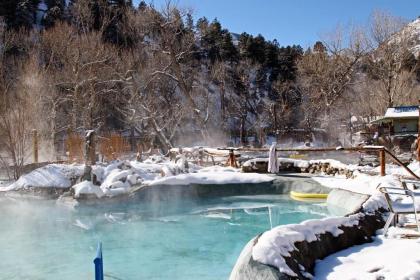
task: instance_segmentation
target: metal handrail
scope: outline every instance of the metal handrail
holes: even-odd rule
[[[420,232],[420,227],[417,212],[417,208],[416,203],[415,196],[414,192],[408,189],[403,188],[391,187],[379,187],[378,185],[378,190],[382,193],[383,193],[385,197],[390,211],[390,215],[387,220],[384,227],[384,235],[387,236],[387,232],[390,225],[396,215],[401,214],[414,214],[414,217],[418,232]],[[393,203],[395,202],[391,199],[390,195],[397,195],[410,197],[412,199],[413,209],[412,211],[397,211],[399,210],[393,208]]]

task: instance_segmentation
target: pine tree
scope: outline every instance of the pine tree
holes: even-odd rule
[[[108,0],[107,15],[110,20],[104,29],[103,33],[103,37],[104,41],[123,47],[129,47],[133,46],[134,42],[133,36],[129,32],[129,27],[127,23],[127,12],[131,9],[133,9],[132,2],[131,0]]]
[[[221,25],[216,18],[212,23],[210,23],[204,31],[204,33],[201,38],[202,44],[206,51],[206,57],[211,60],[210,61],[214,62],[216,60],[220,60],[221,58],[221,53],[220,49],[223,37]]]
[[[65,4],[64,0],[46,0],[46,2],[48,9],[41,23],[47,28],[54,26],[55,23],[60,20],[63,20],[65,16]]]
[[[225,61],[237,62],[239,58],[239,55],[238,50],[234,44],[233,45],[232,37],[229,31],[225,29],[222,32],[222,38],[220,54],[221,54],[221,58]]]
[[[140,11],[144,11],[147,7],[147,5],[145,1],[140,1],[139,5],[138,6],[138,10]]]
[[[201,17],[203,18],[199,18],[196,23],[196,28],[201,35],[203,36],[206,32],[208,28],[209,24],[209,23],[206,17]]]
[[[328,52],[327,51],[327,50],[323,43],[319,41],[318,41],[314,44],[313,48],[313,52],[324,53]]]
[[[0,16],[4,16],[7,27],[17,29],[22,28],[31,29],[35,21],[35,16],[39,2],[39,0],[4,0],[0,7]]]

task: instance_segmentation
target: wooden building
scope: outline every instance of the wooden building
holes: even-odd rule
[[[379,135],[402,136],[415,136],[418,134],[419,112],[419,106],[400,106],[398,107],[394,107],[388,108],[384,116],[372,122],[374,124],[378,124],[378,129]]]

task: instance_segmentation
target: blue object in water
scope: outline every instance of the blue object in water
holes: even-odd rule
[[[95,258],[93,261],[95,265],[95,280],[104,280],[103,269],[103,264],[102,249],[102,245],[100,241],[98,244],[96,257]]]

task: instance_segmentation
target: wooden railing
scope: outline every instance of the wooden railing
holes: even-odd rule
[[[420,177],[414,173],[411,169],[406,166],[391,152],[383,146],[363,146],[359,147],[337,147],[315,148],[276,148],[276,151],[281,152],[298,152],[302,153],[309,152],[335,152],[339,151],[360,152],[377,152],[379,157],[380,165],[380,175],[385,177],[386,173],[386,155],[389,155],[394,162],[398,165],[405,169],[410,175],[419,180],[420,180]],[[230,151],[229,156],[228,162],[230,166],[237,166],[236,158],[233,151],[254,152],[267,152],[270,150],[267,148],[244,148],[241,147],[237,148],[221,148],[218,150],[226,150]]]

